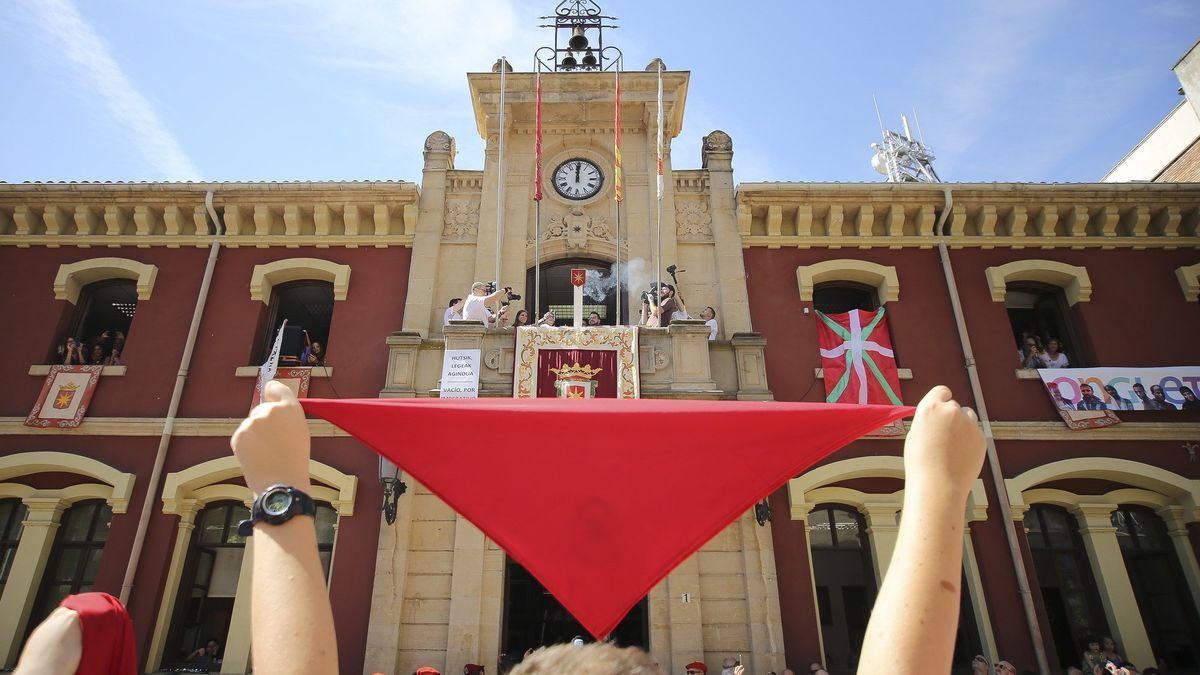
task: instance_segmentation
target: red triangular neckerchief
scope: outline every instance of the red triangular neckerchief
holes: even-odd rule
[[[534,399],[301,399],[305,411],[337,425],[401,467],[483,531],[543,584],[592,635],[602,639],[658,581],[756,502],[842,446],[883,425],[912,414],[912,407],[765,402],[594,399],[588,400]]]

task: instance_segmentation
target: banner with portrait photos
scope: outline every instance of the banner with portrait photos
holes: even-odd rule
[[[104,366],[100,365],[52,365],[50,369],[36,403],[25,422],[26,426],[41,428],[77,428],[82,422]]]
[[[1038,371],[1049,396],[1071,428],[1093,428],[1117,423],[1116,412],[1157,411],[1183,411],[1200,410],[1200,366],[1174,366],[1153,368],[1118,367],[1043,369]],[[1076,427],[1071,421],[1081,424]]]

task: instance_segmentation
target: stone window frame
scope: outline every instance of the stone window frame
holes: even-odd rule
[[[147,671],[153,671],[161,667],[183,572],[192,539],[196,516],[208,504],[221,501],[240,501],[250,508],[254,496],[246,486],[224,482],[242,475],[237,459],[232,456],[225,456],[167,474],[161,494],[164,514],[179,516],[154,627],[147,654]],[[224,650],[224,665],[235,668],[231,672],[245,672],[250,662],[250,594],[241,590],[250,588],[253,542],[250,538],[239,576],[239,591],[235,598],[230,629]],[[358,476],[344,473],[324,463],[309,459],[309,475],[313,483],[310,494],[315,501],[328,503],[340,517],[353,516]],[[336,538],[328,581],[331,581],[336,561]]]
[[[54,281],[53,289],[55,300],[65,300],[73,304],[77,304],[82,288],[88,284],[111,279],[126,279],[135,281],[138,302],[150,300],[159,268],[155,265],[125,258],[109,257],[87,259],[67,264],[60,265]]]
[[[333,285],[334,301],[341,301],[347,298],[351,266],[317,258],[288,258],[254,266],[250,283],[250,298],[270,306],[272,293],[274,286],[293,281],[310,280],[326,281]]]
[[[1037,282],[1061,288],[1069,306],[1074,306],[1076,303],[1090,301],[1092,292],[1092,284],[1086,267],[1067,264],[1057,261],[1042,259],[1030,259],[1010,262],[1002,265],[989,267],[984,271],[991,297],[994,302],[1002,302],[1006,300],[1009,284],[1019,282]]]
[[[815,285],[829,282],[855,282],[875,288],[880,305],[898,301],[900,291],[896,267],[882,265],[863,260],[853,259],[834,259],[796,267],[796,272],[800,301],[812,303]]]

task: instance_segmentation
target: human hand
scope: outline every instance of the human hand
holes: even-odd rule
[[[746,671],[745,666],[739,664],[733,668],[733,675],[745,675]]]
[[[277,381],[270,381],[264,386],[264,401],[253,409],[231,438],[231,447],[241,466],[248,486],[256,496],[272,484],[281,483],[306,491],[310,490],[308,463],[310,455],[310,437],[303,410],[292,391],[285,385]]]
[[[939,385],[930,390],[919,404],[905,444],[904,457],[906,481],[916,487],[931,486],[940,491],[950,488],[952,494],[965,495],[974,479],[979,475],[984,455],[984,439],[974,411],[960,406],[953,398],[949,388]]]

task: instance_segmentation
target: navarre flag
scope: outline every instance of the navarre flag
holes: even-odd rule
[[[873,312],[854,309],[847,313],[827,315],[817,310],[820,349],[823,365],[827,402],[836,403],[902,405],[895,357],[885,317],[885,307]]]
[[[614,123],[614,191],[615,201],[619,203],[623,201],[623,176],[621,146],[621,104],[620,69],[615,71],[615,100]]]
[[[537,67],[535,78],[535,134],[534,145],[535,155],[534,200],[539,201],[543,199],[542,184],[543,180],[542,173],[542,142],[543,138],[541,113],[542,109],[542,96],[540,80],[540,61]],[[619,186],[620,162],[618,153],[617,158],[617,173]]]

